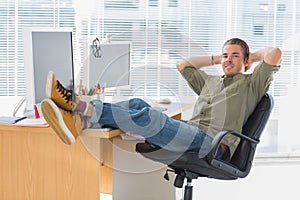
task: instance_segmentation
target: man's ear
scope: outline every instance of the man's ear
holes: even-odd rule
[[[249,69],[248,64],[245,64],[245,67],[244,72],[245,72]]]
[[[245,60],[244,67],[245,65],[245,70],[244,68],[245,71],[244,72],[248,71],[250,67],[250,65],[248,61],[249,60]]]

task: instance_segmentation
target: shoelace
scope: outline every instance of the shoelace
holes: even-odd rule
[[[71,101],[72,103],[72,98],[73,94],[72,90],[71,90],[64,88],[62,84],[57,80],[57,84],[56,86],[58,90],[58,91],[66,101],[66,103],[69,103]]]

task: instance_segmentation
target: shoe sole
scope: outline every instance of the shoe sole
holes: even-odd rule
[[[46,98],[52,99],[51,98],[52,92],[52,86],[53,82],[52,84],[54,73],[53,71],[49,71],[47,75],[46,86]]]
[[[41,106],[42,112],[45,119],[48,123],[50,126],[64,143],[70,145],[74,143],[75,141],[75,139],[73,135],[69,130],[65,124],[61,114],[58,108],[55,103],[51,100],[50,99],[46,99],[42,101]]]

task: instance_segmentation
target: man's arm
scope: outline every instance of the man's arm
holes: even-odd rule
[[[280,49],[279,48],[275,48],[269,47],[260,50],[253,53],[250,53],[249,61],[250,65],[255,62],[264,60],[264,62],[270,65],[276,66],[280,65],[281,59],[281,54],[282,54]]]
[[[178,62],[177,62],[176,66],[179,71],[183,70],[186,67],[193,67],[197,69],[199,69],[203,67],[215,65],[213,64],[220,64],[221,58],[221,56],[194,56],[182,60]]]

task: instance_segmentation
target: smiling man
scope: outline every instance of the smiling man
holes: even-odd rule
[[[190,86],[199,97],[195,105],[193,116],[187,123],[196,126],[205,133],[213,138],[219,132],[223,130],[232,130],[241,131],[242,127],[260,99],[267,92],[273,78],[273,74],[279,70],[279,66],[281,59],[281,52],[279,48],[268,47],[253,53],[251,53],[246,42],[238,38],[233,38],[226,41],[223,46],[221,55],[213,56],[196,56],[185,59],[177,63],[177,67]],[[238,138],[231,135],[225,137],[223,143],[223,148],[229,148],[231,157],[239,142]],[[202,70],[203,67],[211,66],[215,64],[221,64],[224,75],[220,76],[209,75]],[[251,74],[245,74],[251,67],[254,62],[259,62]]]

